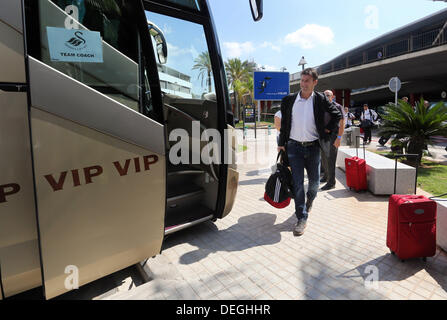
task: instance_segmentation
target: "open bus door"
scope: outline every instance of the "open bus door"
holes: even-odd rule
[[[146,22],[140,1],[83,1],[77,6],[71,5],[72,1],[58,0],[27,1],[26,12],[31,133],[37,217],[43,285],[46,298],[51,298],[141,261],[160,252],[163,238],[166,191],[165,144],[161,110],[157,110],[158,97],[151,85],[158,82],[156,71],[150,69],[148,61],[155,58],[152,51]]]
[[[0,300],[42,285],[47,300],[141,261],[160,252],[164,235],[206,220],[223,218],[230,212],[234,202],[238,183],[234,154],[237,144],[234,133],[229,133],[226,146],[233,151],[229,164],[204,163],[176,164],[167,159],[175,143],[167,137],[178,127],[190,132],[196,129],[202,136],[207,129],[225,136],[224,130],[234,131],[225,73],[214,25],[206,0],[143,0],[76,1],[72,0],[1,0],[0,5],[0,126],[0,152],[8,156],[0,159]],[[195,69],[191,60],[184,64],[180,56],[186,52],[193,58],[209,57],[212,72],[205,85],[198,85],[198,74],[185,74],[174,69],[181,65],[188,65],[187,73]],[[252,1],[253,18],[262,16],[262,1]],[[199,158],[207,141],[198,141],[198,146],[188,156]],[[164,34],[156,24],[166,26],[175,20],[173,34]],[[176,47],[175,38],[190,40],[192,44],[184,48]],[[173,65],[165,65],[168,52],[168,42]],[[223,143],[220,156],[225,155]]]

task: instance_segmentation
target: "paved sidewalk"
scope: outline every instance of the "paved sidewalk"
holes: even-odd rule
[[[129,291],[116,294],[107,299],[293,299],[447,299],[447,253],[439,250],[436,255],[425,262],[420,259],[409,260],[403,263],[390,253],[386,245],[386,236],[388,197],[378,197],[368,193],[357,194],[346,189],[344,173],[337,168],[337,189],[319,193],[310,216],[305,234],[297,239],[292,233],[296,221],[292,204],[284,210],[274,209],[263,200],[264,186],[270,174],[269,165],[266,161],[274,162],[276,145],[275,135],[267,136],[271,152],[258,164],[239,163],[240,181],[236,202],[232,211],[227,217],[214,223],[208,222],[172,235],[165,240],[162,254],[148,261],[146,267],[152,274],[153,280]],[[256,142],[250,137],[246,143],[248,147],[247,155],[265,142]],[[378,281],[370,282],[376,277]]]

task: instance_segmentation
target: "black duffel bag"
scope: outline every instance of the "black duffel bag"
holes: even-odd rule
[[[285,153],[284,151],[280,151],[277,158],[276,171],[271,175],[266,184],[265,189],[264,199],[271,205],[276,208],[281,209],[286,208],[290,203],[291,199],[293,196],[292,180],[292,176],[290,171],[288,167],[284,164],[283,158]]]

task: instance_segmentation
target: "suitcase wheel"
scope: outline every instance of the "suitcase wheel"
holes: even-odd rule
[[[421,259],[425,262],[427,262],[427,258],[425,257],[424,257]]]
[[[390,253],[393,255],[395,255],[395,252],[391,250],[390,249]]]

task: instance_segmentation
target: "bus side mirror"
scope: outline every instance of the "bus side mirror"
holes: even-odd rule
[[[249,0],[252,14],[254,21],[258,21],[262,19],[263,15],[263,1],[261,0]]]
[[[147,21],[150,35],[154,38],[156,46],[156,48],[158,59],[160,64],[165,64],[167,61],[168,51],[167,47],[167,43],[163,33],[160,28],[153,23],[149,21]]]

